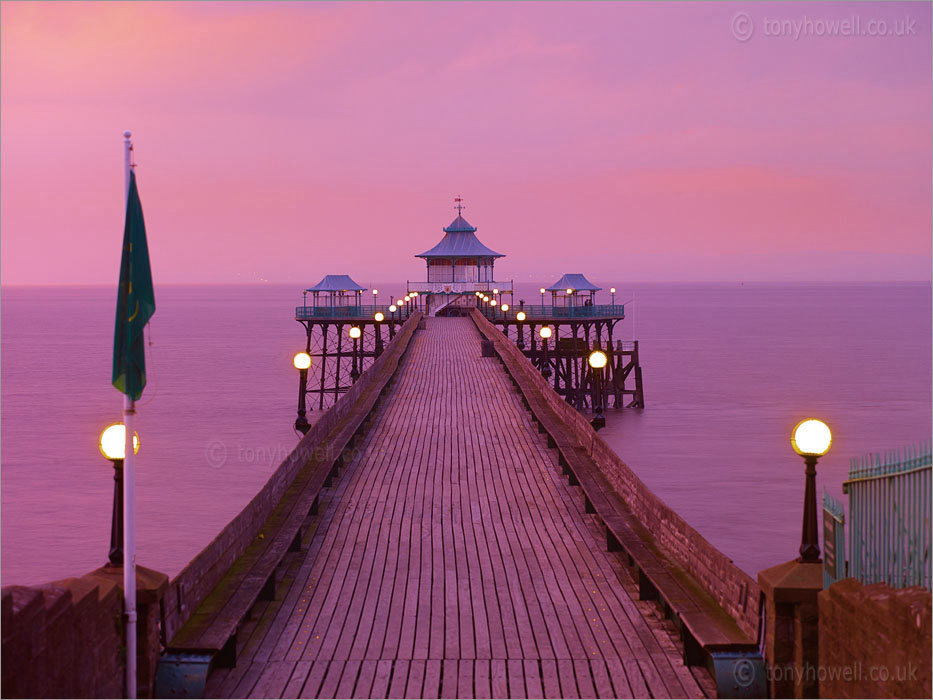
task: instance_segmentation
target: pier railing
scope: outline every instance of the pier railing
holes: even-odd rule
[[[531,320],[552,319],[593,318],[624,318],[624,305],[620,304],[598,305],[561,306],[543,305],[526,305],[522,307],[512,305],[505,315],[497,307],[494,314],[490,306],[484,305],[479,309],[487,318],[499,320],[505,318],[512,321],[518,311],[523,311],[527,318],[526,322]]]
[[[414,312],[411,317],[387,345],[386,349],[335,404],[320,416],[259,492],[227,526],[170,582],[164,605],[163,630],[166,639],[171,639],[193,614],[255,538],[259,536],[268,518],[294,480],[300,469],[317,453],[321,451],[329,436],[362,399],[364,395],[372,391],[376,382],[386,382],[386,372],[396,370],[422,315]]]
[[[647,487],[592,427],[588,419],[559,395],[528,360],[519,348],[483,320],[483,316],[478,314],[477,323],[482,333],[492,341],[502,360],[509,370],[523,375],[536,392],[578,437],[581,451],[595,462],[611,486],[641,524],[649,524],[650,535],[683,570],[688,572],[713,600],[732,617],[739,628],[752,639],[758,638],[760,591],[757,583],[707,540]]]
[[[359,305],[341,306],[297,306],[295,312],[295,320],[307,320],[325,318],[361,318],[372,319],[377,312],[383,312],[386,321],[393,320],[397,321],[404,320],[411,314],[415,312],[414,308],[405,307],[397,310],[393,313],[389,311],[389,305]]]
[[[851,460],[848,480],[842,486],[849,499],[850,556],[849,574],[864,583],[886,583],[894,588],[921,585],[929,589],[931,585],[931,472],[933,465],[933,443],[929,442],[883,454],[872,454]]]

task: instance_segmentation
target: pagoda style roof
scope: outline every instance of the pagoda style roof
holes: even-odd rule
[[[504,257],[504,255],[491,250],[479,241],[475,234],[476,228],[471,226],[459,213],[457,217],[448,227],[443,229],[446,234],[437,245],[425,252],[415,256],[421,258],[444,257]]]
[[[601,288],[594,285],[582,274],[576,273],[569,273],[563,275],[560,279],[551,286],[545,289],[550,292],[563,291],[570,289],[577,291],[599,291]]]
[[[326,275],[319,283],[303,291],[310,292],[331,292],[364,291],[367,289],[356,283],[349,275]]]

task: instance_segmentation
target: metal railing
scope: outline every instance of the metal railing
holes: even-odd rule
[[[822,502],[823,510],[823,532],[824,588],[828,587],[833,583],[847,577],[847,569],[845,547],[845,517],[843,504],[824,490]]]
[[[848,480],[843,483],[843,491],[849,498],[850,536],[850,557],[849,574],[865,583],[883,582],[895,587],[921,585],[929,589],[931,585],[931,470],[933,466],[933,444],[928,442],[883,454],[873,454],[851,460]]]
[[[523,311],[526,315],[526,322],[543,319],[590,318],[604,318],[608,317],[619,318],[624,318],[624,305],[620,304],[580,306],[527,305],[523,307],[511,306],[505,316],[510,320],[514,320],[516,312]],[[479,307],[486,317],[492,319],[493,317],[492,307],[483,304]],[[495,318],[500,321],[503,317],[503,312],[497,308],[495,312]]]
[[[295,312],[295,319],[304,320],[324,318],[362,318],[373,319],[376,312],[382,312],[387,320],[404,320],[410,313],[414,313],[415,309],[408,306],[396,310],[394,314],[390,312],[388,305],[359,305],[355,306],[297,306]]]

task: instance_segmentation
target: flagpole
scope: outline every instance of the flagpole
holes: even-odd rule
[[[137,630],[136,585],[135,520],[135,455],[134,451],[135,421],[135,402],[130,395],[124,394],[123,420],[125,428],[125,445],[123,475],[124,527],[124,569],[123,574],[126,628],[126,654],[125,675],[126,697],[132,699],[137,697]],[[125,194],[124,203],[128,203],[132,157],[131,131],[124,131]]]

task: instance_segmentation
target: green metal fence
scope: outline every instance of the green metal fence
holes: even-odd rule
[[[865,583],[885,582],[894,587],[921,585],[929,589],[931,585],[931,468],[933,464],[933,443],[929,442],[894,451],[869,455],[851,460],[848,480],[843,483],[843,492],[849,496],[849,574]]]

